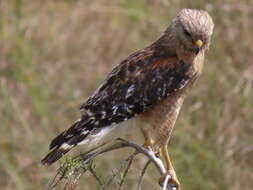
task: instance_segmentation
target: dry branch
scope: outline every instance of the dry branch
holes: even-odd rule
[[[142,170],[140,178],[138,180],[137,190],[141,190],[141,188],[145,174],[149,165],[153,163],[161,175],[165,175],[166,171],[163,163],[161,159],[157,157],[155,152],[150,149],[145,148],[136,144],[123,139],[119,138],[112,145],[108,146],[103,146],[90,152],[85,154],[81,154],[75,157],[71,160],[69,160],[62,164],[60,168],[58,169],[56,174],[49,183],[47,187],[50,190],[56,187],[61,181],[66,180],[64,189],[69,190],[74,190],[77,186],[79,178],[85,173],[89,172],[95,178],[99,185],[102,190],[109,189],[109,186],[115,178],[115,177],[119,176],[120,172],[123,172],[123,176],[119,183],[118,190],[122,190],[127,175],[135,157],[140,154],[144,155],[149,159]],[[131,155],[121,162],[113,174],[109,178],[105,183],[98,175],[93,167],[93,160],[100,155],[114,150],[123,148],[127,148],[127,147],[135,150]],[[176,190],[174,186],[173,188],[169,183],[171,177],[168,174],[165,178],[162,189],[165,190],[168,186],[172,190]]]

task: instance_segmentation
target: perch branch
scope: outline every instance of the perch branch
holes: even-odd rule
[[[134,153],[133,153],[126,159],[121,162],[117,168],[115,172],[113,172],[113,174],[109,179],[105,185],[104,185],[102,189],[105,190],[113,180],[120,172],[124,167],[126,163],[130,161],[132,159],[137,155],[135,151]]]
[[[139,179],[138,183],[137,190],[141,190],[141,188],[144,177],[146,171],[151,162],[151,160],[148,160],[145,165],[141,173],[140,179]]]
[[[95,178],[100,185],[101,186],[105,185],[104,184],[103,182],[98,176],[92,167],[90,165],[89,170],[90,172]]]
[[[75,157],[74,160],[81,160],[82,166],[75,168],[68,172],[67,178],[70,179],[70,176],[74,175],[76,179],[74,179],[74,184],[81,175],[88,171],[94,176],[100,185],[101,189],[106,190],[109,185],[125,166],[127,163],[127,165],[124,171],[123,176],[119,183],[119,190],[122,190],[125,179],[126,178],[133,161],[135,157],[139,154],[143,154],[149,159],[145,165],[141,173],[138,183],[137,190],[141,190],[142,185],[145,173],[149,165],[153,163],[161,175],[165,175],[166,171],[163,163],[161,159],[157,157],[155,151],[154,153],[151,149],[147,149],[134,143],[128,141],[120,138],[118,138],[112,145],[106,146],[101,146],[97,149],[93,150],[86,154],[81,154]],[[97,157],[102,154],[121,148],[131,148],[135,149],[134,153],[133,153],[126,159],[121,163],[117,169],[108,180],[106,183],[103,183],[96,173],[96,172],[91,166],[92,161]],[[66,179],[66,175],[61,173],[62,170],[64,170],[64,165],[59,168],[57,173],[53,179],[49,184],[49,189],[56,187],[61,180]],[[166,189],[169,184],[169,180],[171,179],[171,176],[167,175],[164,182],[163,189]],[[171,189],[176,190],[172,186]],[[70,184],[70,181],[66,182]]]
[[[125,170],[119,186],[119,190],[122,190],[123,189],[123,185],[126,177],[130,168],[135,157],[138,153],[136,150],[128,159],[128,164]]]

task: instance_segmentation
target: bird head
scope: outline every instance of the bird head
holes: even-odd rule
[[[206,11],[193,9],[182,9],[178,14],[173,20],[171,26],[169,30],[173,29],[173,35],[177,42],[177,45],[181,46],[180,47],[180,49],[184,49],[186,51],[194,52],[196,55],[199,51],[203,50],[208,49],[213,31],[214,25],[213,21],[211,17]]]

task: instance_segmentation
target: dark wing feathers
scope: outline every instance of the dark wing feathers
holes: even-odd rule
[[[82,105],[81,109],[84,109],[90,116],[94,116],[99,123],[96,127],[103,127],[109,124],[122,122],[122,121],[133,117],[134,115],[142,113],[158,101],[166,97],[172,93],[186,86],[191,78],[191,65],[181,62],[176,58],[155,58],[151,55],[142,59],[135,59],[126,61],[122,64],[115,68],[95,94],[88,99],[87,102]],[[139,66],[135,65],[138,61]]]
[[[83,141],[88,134],[94,130],[99,128],[116,124],[133,117],[137,114],[141,114],[160,100],[164,98],[186,86],[192,77],[191,66],[180,61],[175,57],[167,57],[163,54],[159,57],[154,50],[146,49],[132,54],[128,59],[124,60],[121,64],[114,68],[102,85],[98,89],[80,108],[85,111],[81,119],[73,124],[70,128],[59,135],[51,142],[50,149],[52,149],[51,153],[43,159],[42,163],[46,164],[50,164],[57,160],[64,154],[79,143]]]

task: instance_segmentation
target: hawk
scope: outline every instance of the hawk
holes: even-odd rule
[[[160,152],[165,161],[167,172],[171,175],[173,184],[180,189],[180,185],[168,154],[167,145],[182,104],[189,90],[201,73],[204,61],[204,55],[209,46],[214,26],[212,19],[206,11],[193,9],[183,9],[177,15],[161,37],[151,45],[132,54],[113,69],[106,79],[96,91],[87,100],[81,107],[82,113],[81,119],[77,121],[68,129],[64,131],[52,140],[50,147],[50,153],[42,160],[42,164],[46,165],[50,165],[56,161],[76,146],[82,144],[91,149],[107,142],[115,138],[121,137],[128,128],[120,124],[127,120],[132,119],[138,120],[140,124],[140,128],[144,135],[145,142],[144,146],[156,151]]]

